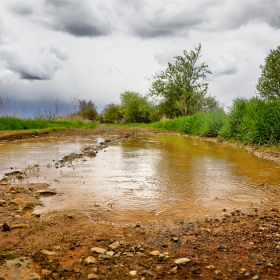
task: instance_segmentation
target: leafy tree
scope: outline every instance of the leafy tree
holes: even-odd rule
[[[98,115],[96,106],[95,106],[93,101],[89,100],[91,101],[82,100],[78,99],[79,104],[78,105],[79,109],[79,113],[78,113],[81,117],[85,119],[91,120],[93,121],[98,119]]]
[[[106,105],[102,113],[102,115],[105,119],[105,121],[109,123],[120,122],[122,120],[123,116],[121,112],[121,107],[122,106],[111,103],[111,104]]]
[[[280,96],[280,46],[278,46],[276,50],[270,50],[270,54],[266,57],[264,66],[262,65],[259,67],[262,69],[262,73],[260,78],[258,79],[258,83],[256,86],[258,92],[261,97],[269,99],[274,98],[279,98]]]
[[[141,96],[139,93],[130,91],[126,91],[120,95],[121,101],[121,105],[122,109],[121,110],[126,121],[131,123],[138,122],[149,122],[149,117],[151,105],[149,103],[146,97]]]
[[[205,82],[206,76],[212,73],[208,70],[208,66],[204,63],[198,64],[198,61],[201,56],[201,44],[193,51],[183,51],[183,56],[179,56],[175,57],[175,64],[168,63],[167,69],[152,76],[152,83],[149,91],[151,96],[157,96],[163,98],[160,104],[163,111],[167,116],[171,117],[191,115],[199,111],[211,111],[218,108],[218,103],[214,97],[207,96],[208,88],[208,83]]]

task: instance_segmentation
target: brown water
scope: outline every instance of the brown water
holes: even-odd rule
[[[51,183],[51,187],[58,189],[59,195],[42,199],[45,207],[37,208],[36,212],[45,213],[51,210],[79,210],[86,213],[94,219],[98,218],[121,223],[134,222],[144,222],[165,223],[178,219],[194,219],[207,215],[211,217],[221,214],[223,207],[229,210],[238,209],[246,209],[254,207],[264,207],[279,202],[278,187],[280,180],[280,173],[279,164],[258,158],[241,149],[175,135],[152,135],[141,135],[134,138],[124,139],[112,138],[110,145],[105,151],[100,151],[95,158],[86,158],[86,162],[80,159],[62,168],[55,168],[55,163],[65,155],[74,152],[78,152],[88,146],[94,146],[105,139],[96,137],[54,140],[37,140],[0,145],[1,162],[0,167],[0,174],[10,171],[10,167],[19,170],[29,165],[40,164],[40,170],[29,174],[28,182],[44,182]],[[52,166],[47,168],[47,163]]]

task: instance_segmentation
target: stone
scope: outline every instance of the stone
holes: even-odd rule
[[[130,271],[129,274],[131,276],[136,276],[137,275],[137,271],[133,270],[134,271]]]
[[[106,254],[107,256],[112,257],[113,257],[114,253],[114,251],[107,251]]]
[[[53,190],[38,190],[36,193],[39,195],[56,195],[57,193],[57,191]]]
[[[52,272],[46,269],[42,269],[41,273],[43,277],[44,276],[47,276],[52,273]]]
[[[0,200],[0,206],[5,206],[6,205],[6,201],[4,200]]]
[[[97,263],[96,262],[96,258],[95,258],[91,256],[90,256],[86,258],[85,261],[85,263],[88,265]]]
[[[107,250],[103,248],[96,247],[92,247],[94,248],[91,248],[91,251],[95,253],[104,254],[105,254]]]
[[[25,189],[21,186],[13,186],[10,188],[10,192],[18,193],[22,193],[24,190]]]
[[[191,260],[187,258],[179,258],[181,259],[176,259],[175,262],[175,264],[184,264],[190,262]]]
[[[109,245],[108,247],[112,250],[118,249],[120,247],[120,243],[118,242],[119,241],[115,242]]]
[[[58,254],[56,252],[45,250],[41,250],[41,253],[48,256],[52,256]]]
[[[9,279],[30,280],[40,280],[41,278],[39,275],[31,270],[32,265],[32,260],[26,257],[21,257],[14,259],[1,261],[0,268],[0,279]],[[25,277],[23,278],[19,276],[21,275],[25,275]]]
[[[88,275],[87,278],[88,279],[99,279],[99,276],[95,274],[92,273]]]
[[[22,209],[31,209],[35,208],[35,204],[34,203],[30,201],[26,201],[23,206]]]
[[[41,280],[41,278],[37,273],[33,273],[29,275],[28,278],[24,279],[27,280]]]
[[[151,252],[150,251],[150,255],[155,256],[159,256],[160,254],[160,252],[156,250]]]

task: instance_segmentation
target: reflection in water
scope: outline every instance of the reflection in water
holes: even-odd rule
[[[155,220],[165,222],[180,218],[187,219],[193,219],[203,215],[213,215],[221,213],[221,209],[245,208],[272,203],[279,197],[262,187],[265,184],[276,185],[280,182],[279,169],[279,164],[257,158],[243,150],[214,143],[196,140],[181,136],[158,134],[156,135],[141,135],[135,138],[123,139],[114,139],[105,151],[100,151],[97,157],[78,160],[67,166],[56,169],[53,162],[72,152],[79,152],[86,146],[95,145],[104,139],[95,137],[70,139],[21,142],[0,145],[1,158],[0,171],[5,174],[12,165],[22,168],[29,164],[39,163],[41,167],[41,177],[27,179],[31,182],[37,181],[50,183],[59,191],[60,195],[43,199],[45,206],[35,211],[44,212],[51,210],[76,209],[87,212],[91,215],[103,215],[106,219],[115,220],[122,222]],[[52,168],[46,168],[48,163],[52,163]]]

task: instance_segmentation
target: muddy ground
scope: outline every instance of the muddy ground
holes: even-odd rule
[[[162,226],[146,224],[133,224],[124,226],[99,220],[94,221],[85,216],[78,211],[68,212],[53,212],[43,216],[32,215],[33,208],[41,204],[40,197],[46,195],[55,195],[55,190],[50,189],[46,184],[29,184],[20,178],[25,176],[12,170],[0,183],[0,271],[0,279],[104,279],[242,279],[280,279],[280,202],[276,205],[259,208],[249,208],[244,212],[237,210],[231,213],[226,209],[221,209],[221,216],[210,218],[201,217],[198,221],[178,220],[174,216],[174,224]],[[41,134],[29,134],[13,133],[0,135],[0,141],[23,141],[27,138],[32,137],[38,138],[45,137],[69,137],[77,135],[102,135],[109,139],[111,135],[118,135],[122,137],[129,137],[135,133],[159,132],[151,129],[119,129],[111,127],[101,126],[93,130],[78,129],[60,132],[45,132]],[[279,154],[277,148],[267,148],[246,147],[252,152],[257,152],[259,156],[278,161]],[[23,183],[16,184],[12,181],[15,177]],[[93,156],[94,150],[90,150]]]

